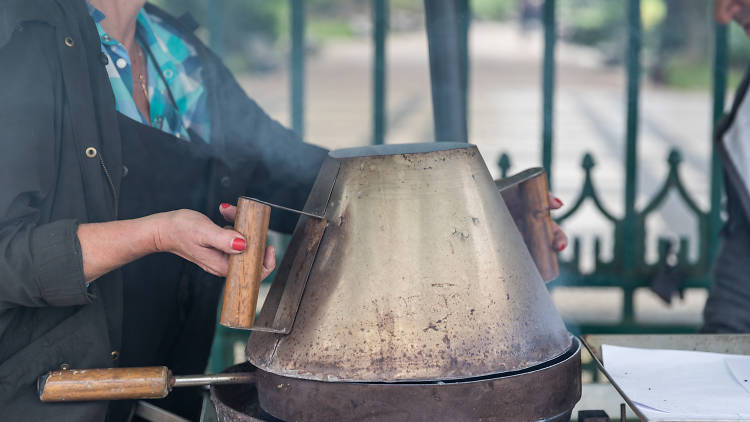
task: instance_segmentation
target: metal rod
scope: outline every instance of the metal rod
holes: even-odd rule
[[[282,334],[287,334],[290,332],[286,329],[278,329],[260,326],[254,326],[247,329],[251,331],[256,331],[269,333]]]
[[[429,53],[431,88],[433,104],[433,115],[436,141],[461,142],[467,142],[467,126],[465,98],[461,73],[460,25],[457,8],[453,0],[425,0],[424,4]]]
[[[387,123],[386,102],[386,38],[388,29],[389,11],[389,0],[372,0],[373,30],[374,54],[373,83],[373,144],[383,144],[385,136]]]
[[[204,375],[196,375],[178,376],[174,377],[174,382],[173,387],[183,387],[209,385],[234,384],[249,384],[254,382],[255,378],[255,373],[247,373],[239,372],[237,373],[228,373]]]
[[[554,116],[555,65],[556,25],[556,0],[545,0],[544,5],[543,19],[544,25],[544,50],[543,73],[543,103],[542,162],[547,174],[549,190],[552,190],[551,175],[552,155],[554,127],[553,128]]]
[[[618,384],[613,381],[613,379],[609,373],[605,368],[601,358],[583,338],[581,338],[581,342],[587,350],[592,359],[596,364],[596,366],[620,395],[635,414],[642,420],[647,420],[641,413],[638,407],[633,404],[630,398],[626,395]],[[623,408],[621,405],[621,415],[622,417]]]
[[[540,167],[534,167],[525,170],[519,173],[509,177],[504,177],[500,180],[495,182],[497,189],[501,191],[520,182],[520,181],[528,179],[537,175],[544,171],[544,169]]]
[[[461,82],[461,89],[463,96],[463,114],[467,120],[466,127],[467,132],[466,136],[467,142],[469,138],[469,126],[468,122],[469,110],[469,77],[470,73],[469,46],[469,35],[471,20],[471,4],[470,0],[457,0],[456,4],[459,27],[458,33],[459,37],[460,74]]]
[[[267,205],[271,207],[298,214],[304,215],[310,217],[325,220],[327,219],[323,216],[322,216],[302,211],[271,203],[254,198],[248,197],[243,196],[243,198],[263,204]]]
[[[627,85],[627,99],[625,169],[625,215],[623,225],[623,255],[624,269],[627,273],[635,270],[642,247],[637,235],[637,214],[635,208],[635,204],[637,188],[637,142],[640,69],[641,32],[640,0],[630,0],[628,10],[628,24]],[[632,301],[626,299],[624,313],[625,318],[632,316]]]
[[[728,46],[729,36],[726,25],[715,23],[715,29],[713,71],[713,111],[712,116],[713,120],[712,133],[715,133],[717,124],[724,112],[724,107],[727,82],[728,56]],[[722,223],[720,214],[721,208],[721,200],[723,188],[722,167],[716,148],[716,144],[712,136],[710,141],[712,146],[711,165],[711,184],[709,220],[709,232],[707,236],[707,246],[704,254],[706,266],[710,266],[717,250],[718,236]]]
[[[641,34],[640,0],[630,0],[628,14],[629,20],[627,66],[627,100],[626,133],[626,177],[625,210],[626,218],[635,216],[635,203],[637,187],[637,140],[639,96],[640,66]]]
[[[304,137],[304,100],[305,94],[304,90],[305,62],[305,0],[290,0],[291,58],[290,56],[291,66],[290,82],[291,88],[291,110],[292,128],[299,136]]]

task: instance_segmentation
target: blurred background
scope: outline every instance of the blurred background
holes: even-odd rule
[[[478,146],[494,177],[502,176],[501,161],[509,174],[544,163],[544,97],[552,102],[549,170],[553,191],[567,205],[557,214],[572,243],[562,255],[565,260],[561,280],[550,285],[555,303],[573,332],[695,332],[701,324],[701,315],[710,282],[710,266],[721,216],[720,179],[713,164],[711,135],[717,111],[726,108],[750,58],[750,42],[739,26],[719,27],[712,22],[713,2],[702,0],[470,0],[468,4],[468,141]],[[247,92],[276,120],[301,132],[306,141],[333,149],[371,144],[375,136],[375,7],[385,5],[384,126],[384,143],[427,142],[435,141],[424,3],[420,0],[242,0],[158,0],[153,2],[178,15],[189,11],[201,25],[198,33],[223,59]],[[299,98],[302,113],[294,123],[292,45],[295,9],[304,18],[304,77],[296,82],[305,94]],[[628,64],[641,78],[636,80],[637,107],[631,117],[633,143],[637,140],[635,160],[628,177],[628,98]],[[215,354],[244,360],[244,343],[222,341],[233,336],[220,329]],[[650,287],[658,278],[674,281],[676,296],[658,297]],[[586,165],[600,210],[584,188],[587,179],[582,164],[587,153]],[[548,93],[543,93],[544,62],[555,70]],[[627,214],[627,184],[634,186],[634,213]],[[554,54],[545,56],[545,35],[555,35]],[[639,62],[632,63],[632,36],[640,40]],[[212,370],[220,370],[227,362],[216,357]],[[581,199],[585,199],[570,216],[564,214]],[[668,182],[671,168],[680,180]],[[622,232],[638,231],[634,238]]]

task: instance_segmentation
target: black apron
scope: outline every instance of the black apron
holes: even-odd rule
[[[177,374],[204,373],[214,333],[217,306],[222,287],[221,280],[204,272],[197,266],[173,254],[160,253],[147,256],[123,267],[124,293],[123,344],[119,360],[119,366],[143,366],[166,365]],[[119,219],[131,219],[153,214],[185,208],[207,213],[205,209],[211,162],[209,145],[200,139],[187,141],[137,122],[119,114],[122,139],[123,175],[119,200]],[[197,419],[201,405],[200,389],[178,389],[170,393],[167,399],[155,401],[156,405],[191,419]],[[118,419],[132,403],[112,403],[113,421]]]

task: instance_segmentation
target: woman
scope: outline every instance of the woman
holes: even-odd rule
[[[0,105],[0,290],[0,405],[4,420],[104,420],[107,414],[108,403],[41,404],[33,389],[38,376],[65,363],[74,368],[164,364],[183,374],[203,371],[213,332],[217,303],[229,255],[242,252],[244,240],[239,233],[218,226],[232,220],[233,207],[226,206],[242,194],[301,208],[326,151],[305,143],[271,119],[246,96],[229,73],[184,24],[151,7],[145,10],[161,23],[151,34],[172,30],[194,57],[164,57],[164,51],[154,51],[164,40],[147,39],[138,18],[144,1],[94,1],[90,4],[102,14],[97,25],[85,0],[9,0],[0,4],[0,77],[7,83]],[[103,46],[100,30],[117,40],[134,60],[125,68]],[[186,417],[193,417],[200,402],[178,391],[173,399]],[[181,79],[187,66],[155,69],[180,59],[190,60],[201,81]],[[112,65],[120,70],[131,67],[137,79],[123,82],[128,91],[118,92]],[[270,225],[277,230],[290,231],[295,216],[275,215]],[[266,275],[275,264],[271,250],[264,261]],[[186,98],[198,85],[204,90],[202,99]],[[210,118],[200,120],[200,107]],[[115,420],[127,411],[108,415]]]

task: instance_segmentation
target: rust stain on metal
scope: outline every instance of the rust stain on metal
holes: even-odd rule
[[[467,233],[460,231],[456,228],[454,226],[453,232],[450,234],[454,237],[458,238],[463,241],[464,241],[470,238],[472,236],[468,233]]]

